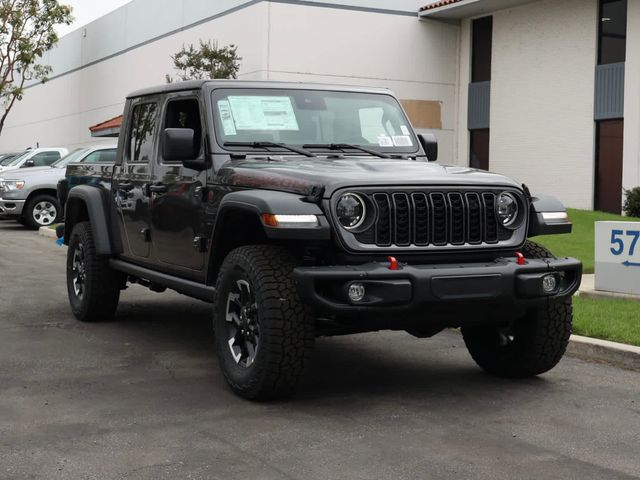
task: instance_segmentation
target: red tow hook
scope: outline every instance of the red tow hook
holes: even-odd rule
[[[520,252],[516,252],[515,255],[517,258],[517,264],[520,265],[526,265],[526,261],[524,255]]]
[[[399,270],[399,267],[398,262],[396,258],[392,256],[390,256],[388,257],[389,265],[388,269],[394,271]]]

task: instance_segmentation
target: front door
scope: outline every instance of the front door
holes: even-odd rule
[[[160,151],[151,189],[151,236],[155,260],[172,272],[198,278],[204,267],[206,243],[207,239],[203,231],[204,225],[203,199],[206,182],[206,172],[200,172],[184,167],[181,162],[165,162]],[[199,99],[195,94],[186,92],[169,97],[165,105],[162,123],[162,128],[188,128],[194,131],[194,151],[198,151],[200,156],[204,154],[202,143],[202,119]]]
[[[596,210],[619,214],[621,213],[622,197],[623,155],[623,140],[624,120],[612,120],[599,122],[597,126],[597,133],[598,143],[596,165],[596,181],[595,204]]]
[[[150,186],[153,167],[156,155],[155,140],[159,110],[157,102],[146,100],[132,104],[126,133],[127,137],[124,143],[124,149],[122,165],[117,166],[114,173],[114,182],[112,188],[121,222],[122,239],[126,256],[136,259],[147,259],[150,254],[151,239],[150,218]]]

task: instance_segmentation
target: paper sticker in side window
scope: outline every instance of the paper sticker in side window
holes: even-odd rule
[[[218,109],[223,129],[225,135],[236,135],[236,130],[234,121],[230,105],[228,100],[218,100]]]

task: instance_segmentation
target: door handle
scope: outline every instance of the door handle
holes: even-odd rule
[[[129,192],[135,188],[134,184],[129,182],[123,182],[118,184],[118,190],[124,191],[125,192]]]
[[[166,185],[162,184],[152,184],[154,185],[149,185],[149,191],[152,193],[158,194],[162,194],[167,193],[168,189]]]

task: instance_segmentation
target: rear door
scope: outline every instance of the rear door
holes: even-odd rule
[[[149,257],[151,244],[150,213],[150,186],[153,167],[157,153],[157,133],[159,113],[159,99],[146,97],[132,100],[125,132],[126,137],[123,146],[123,157],[121,165],[115,167],[113,179],[112,192],[120,218],[124,255],[136,259],[145,259]]]
[[[154,260],[163,269],[172,273],[197,279],[203,275],[204,267],[206,239],[203,230],[203,198],[206,181],[206,171],[200,172],[184,167],[180,161],[169,162],[164,160],[160,146],[151,189],[151,234]],[[160,131],[166,128],[186,128],[194,130],[194,146],[200,155],[204,155],[203,142],[203,118],[199,95],[197,92],[180,92],[168,96],[164,105]]]

